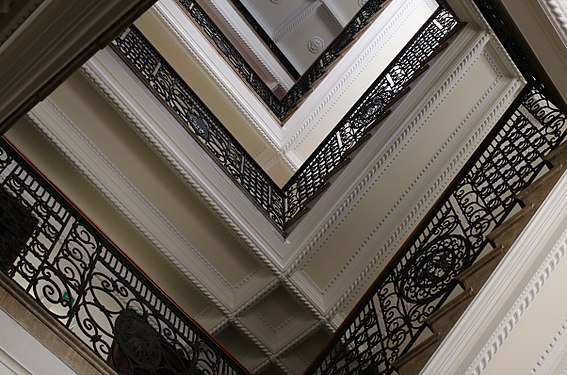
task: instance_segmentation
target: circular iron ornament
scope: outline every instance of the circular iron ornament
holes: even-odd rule
[[[426,304],[440,297],[446,292],[446,288],[452,284],[455,278],[464,268],[468,263],[469,257],[470,241],[462,236],[458,235],[448,235],[439,237],[412,256],[408,263],[401,271],[401,276],[399,280],[399,291],[401,295],[406,301],[421,304]]]
[[[142,316],[131,310],[124,310],[116,320],[115,331],[115,337],[121,350],[131,363],[135,367],[143,370],[150,371],[157,369],[160,364],[161,358],[161,353],[159,337],[156,332]]]

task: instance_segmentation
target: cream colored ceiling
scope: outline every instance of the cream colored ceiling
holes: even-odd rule
[[[459,10],[470,23],[412,88],[412,93],[396,106],[393,114],[363,148],[287,239],[282,239],[245,196],[198,149],[187,134],[108,51],[103,51],[29,114],[29,121],[20,122],[7,135],[177,302],[210,331],[247,367],[259,374],[300,374],[323,346],[342,319],[427,210],[506,107],[522,84],[504,54],[477,22],[474,13],[467,4]],[[201,77],[206,73],[195,68],[194,75]]]

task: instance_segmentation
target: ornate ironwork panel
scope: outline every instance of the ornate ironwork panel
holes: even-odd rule
[[[188,86],[166,62],[134,26],[113,41],[115,49],[162,102],[180,121],[192,136],[228,174],[259,206],[269,219],[279,228],[284,228],[284,196],[279,188],[212,113]]]
[[[248,373],[201,328],[176,307],[171,301],[110,242],[6,142],[2,140],[0,144],[0,190],[18,202],[31,217],[36,225],[32,231],[25,229],[30,236],[22,249],[3,271],[17,283],[34,299],[120,374],[223,374],[232,375]]]
[[[492,247],[486,236],[497,226],[502,223],[518,203],[515,196],[532,182],[545,167],[544,156],[561,143],[567,133],[567,116],[546,98],[540,86],[527,88],[474,156],[466,168],[452,184],[431,215],[425,219],[422,228],[412,238],[409,245],[401,250],[389,268],[384,271],[360,304],[337,333],[333,342],[310,370],[308,374],[359,374],[376,372],[387,374],[393,372],[392,363],[412,345],[425,327],[425,320],[442,305],[457,284],[456,276],[470,266],[483,250]]]

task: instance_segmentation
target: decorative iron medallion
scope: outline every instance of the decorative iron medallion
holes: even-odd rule
[[[446,292],[446,288],[453,282],[455,277],[463,270],[469,258],[469,253],[471,246],[470,242],[462,236],[458,235],[445,235],[437,238],[432,242],[426,245],[411,258],[408,263],[401,272],[401,276],[399,282],[399,287],[400,293],[406,301],[421,304],[428,303],[440,297]]]
[[[115,331],[115,337],[124,355],[129,359],[130,366],[149,371],[155,370],[160,365],[161,355],[159,336],[156,332],[142,316],[131,310],[124,310],[116,320]]]

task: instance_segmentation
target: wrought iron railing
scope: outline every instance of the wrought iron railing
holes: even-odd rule
[[[519,96],[405,244],[396,254],[338,330],[332,340],[305,373],[321,375],[393,373],[392,363],[411,348],[425,328],[425,320],[441,307],[458,284],[456,277],[473,263],[482,252],[494,248],[486,236],[504,221],[519,205],[516,195],[530,184],[546,167],[544,157],[564,140],[567,134],[567,113],[561,111],[549,98],[554,91],[540,83],[541,78],[527,56],[531,52],[522,48],[524,44],[510,31],[513,26],[506,23],[492,1],[476,0],[477,4],[524,75],[528,83]]]
[[[197,324],[182,311],[139,269],[6,141],[2,139],[0,145],[0,269],[19,285],[25,292],[120,374],[249,374],[246,370]]]
[[[187,13],[200,28],[203,32],[218,48],[227,60],[277,117],[281,120],[288,116],[319,79],[326,74],[328,67],[339,57],[341,53],[359,34],[370,22],[375,14],[381,9],[386,0],[369,0],[345,27],[338,37],[334,39],[318,58],[301,76],[281,100],[276,97],[270,89],[209,17],[198,4],[196,0],[177,0],[185,9]],[[277,55],[279,50],[274,44],[268,42],[268,46],[272,46]]]
[[[340,165],[349,151],[357,146],[377,119],[384,114],[386,109],[404,89],[409,81],[424,68],[428,60],[455,30],[458,23],[450,11],[440,7],[363,95],[360,99],[335,127],[307,161],[282,189],[278,187],[212,113],[207,108],[172,68],[133,26],[113,41],[113,47],[118,54],[176,117],[194,138],[243,189],[274,224],[283,233],[302,210],[307,202],[325,183],[325,177]]]
[[[306,201],[323,186],[326,181],[325,177],[341,164],[345,157],[365,136],[378,118],[384,114],[386,110],[400,93],[406,88],[408,83],[425,67],[429,59],[455,30],[458,22],[450,11],[440,7],[431,17],[370,87],[340,121],[284,187],[287,203],[285,218],[286,223],[291,221],[302,209]]]
[[[496,227],[501,224],[518,204],[515,195],[530,184],[545,166],[543,157],[563,140],[567,131],[567,117],[548,101],[539,87],[527,87],[468,164],[407,243],[396,255],[336,333],[331,343],[305,374],[329,375],[374,373],[389,374],[393,372],[392,363],[410,349],[425,328],[425,320],[443,305],[458,283],[455,277],[472,264],[482,251],[493,247],[486,236]]]

